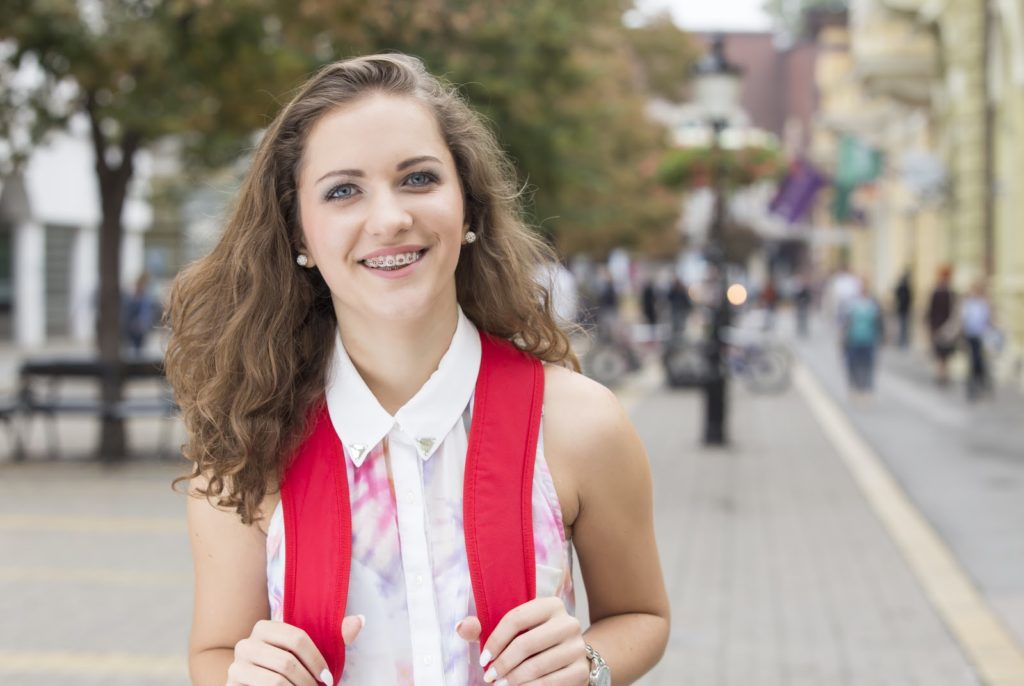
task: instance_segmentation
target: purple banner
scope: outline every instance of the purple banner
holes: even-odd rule
[[[827,177],[816,169],[810,162],[801,159],[793,162],[776,195],[769,207],[770,211],[786,220],[790,224],[795,224],[805,218],[812,208],[814,200],[819,190],[828,183]]]

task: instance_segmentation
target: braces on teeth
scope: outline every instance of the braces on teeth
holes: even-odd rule
[[[421,255],[420,251],[402,254],[384,256],[371,258],[364,260],[364,264],[369,267],[377,269],[392,270],[406,266],[418,260]]]

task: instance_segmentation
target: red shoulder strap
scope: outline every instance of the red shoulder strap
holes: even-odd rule
[[[324,656],[332,674],[339,680],[344,668],[345,650],[341,634],[341,626],[347,601],[351,552],[351,520],[348,481],[343,451],[324,403],[315,414],[313,431],[300,447],[282,482],[281,493],[285,530],[285,580],[283,612],[284,621],[304,629]]]
[[[481,332],[482,359],[475,392],[464,483],[464,529],[468,561],[477,613],[482,629],[480,640],[482,646],[506,612],[536,597],[535,560],[532,514],[532,484],[543,397],[544,382],[542,364],[508,343]]]

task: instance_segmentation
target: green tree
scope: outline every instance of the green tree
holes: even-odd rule
[[[248,0],[212,3],[201,0],[95,0],[86,4],[75,0],[8,0],[0,5],[0,38],[10,46],[0,78],[0,134],[9,149],[8,166],[16,166],[50,131],[65,127],[73,116],[84,115],[89,123],[101,211],[99,262],[100,291],[96,337],[101,361],[118,371],[120,360],[120,291],[122,212],[139,151],[155,141],[173,135],[181,144],[186,160],[220,163],[238,153],[245,137],[265,123],[267,114],[278,105],[271,94],[282,92],[314,64],[312,55],[290,48],[282,29],[287,18],[277,3]],[[106,458],[120,458],[125,452],[123,423],[117,418],[104,417],[98,454]],[[122,393],[120,374],[116,372],[104,378],[101,394],[105,403],[118,402]],[[32,77],[15,84],[17,70]]]

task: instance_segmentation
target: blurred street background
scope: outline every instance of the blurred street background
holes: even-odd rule
[[[188,683],[186,653],[193,585],[182,497],[170,483],[188,470],[178,451],[185,437],[161,369],[163,303],[176,273],[212,247],[261,129],[307,74],[335,58],[387,50],[407,51],[450,79],[492,123],[525,182],[530,220],[565,259],[536,275],[552,286],[559,316],[580,328],[574,339],[585,373],[615,389],[642,434],[653,469],[657,533],[674,616],[668,652],[642,686],[1024,686],[1024,230],[1024,0],[664,0],[356,2],[352,0],[6,0],[0,7],[0,684],[5,686],[168,685]],[[586,620],[585,587],[577,583],[578,607]]]

